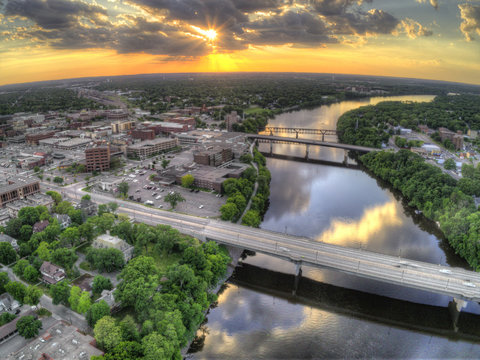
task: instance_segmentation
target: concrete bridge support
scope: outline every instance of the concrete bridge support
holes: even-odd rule
[[[296,133],[296,139],[298,139],[299,132],[297,130]]]
[[[273,153],[273,141],[270,141],[270,157]]]
[[[348,164],[348,160],[349,150],[344,150],[344,157],[343,164],[346,165]]]
[[[462,309],[462,308],[466,307],[467,303],[465,300],[453,298],[453,300],[449,302],[448,307],[452,321],[454,331],[457,332],[458,330],[458,321],[460,313]]]
[[[294,288],[292,292],[293,295],[295,295],[298,288],[299,282],[301,278],[302,275],[301,262],[297,262],[299,263],[296,263],[295,276],[294,284]]]
[[[308,160],[309,158],[309,149],[310,145],[308,143],[306,146],[306,152],[305,159]]]

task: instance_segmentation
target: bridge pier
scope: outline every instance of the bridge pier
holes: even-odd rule
[[[292,292],[292,295],[296,295],[296,291],[297,291],[300,280],[302,275],[301,262],[297,262],[299,263],[296,263],[295,276],[294,284],[294,288]]]
[[[270,141],[270,157],[273,153],[273,141]]]
[[[308,160],[309,158],[309,149],[310,145],[308,143],[306,146],[306,152],[305,159]]]
[[[299,132],[297,130],[296,132],[296,139],[298,139],[298,136]]]
[[[325,132],[322,132],[322,142],[326,141],[324,140]]]
[[[346,165],[348,164],[348,160],[349,150],[344,150],[344,157],[343,164]]]
[[[450,314],[453,326],[454,331],[457,332],[458,330],[458,321],[460,313],[462,309],[462,308],[466,307],[467,303],[465,300],[453,298],[453,300],[449,302],[448,307]]]

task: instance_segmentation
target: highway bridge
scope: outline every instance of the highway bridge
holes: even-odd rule
[[[323,129],[296,128],[274,127],[266,127],[264,132],[273,135],[274,133],[281,134],[296,134],[296,138],[298,138],[298,135],[301,134],[322,135],[322,141],[324,141],[325,135],[338,135],[339,133],[337,130]]]
[[[118,212],[127,214],[138,221],[153,225],[164,224],[177,228],[180,232],[191,235],[204,241],[208,240],[281,258],[297,264],[297,273],[301,274],[301,265],[330,269],[362,277],[445,295],[458,299],[480,301],[480,273],[457,268],[453,268],[376,253],[360,249],[350,248],[316,241],[309,238],[296,236],[233,224],[228,222],[202,218],[146,207],[140,204],[119,200],[114,200],[120,205]],[[85,194],[80,189],[81,184],[71,187],[61,188],[62,193],[78,200]],[[113,200],[109,195],[90,193],[92,200],[98,203],[107,203]]]
[[[302,139],[269,135],[249,134],[245,137],[260,142],[270,143],[270,155],[273,151],[273,143],[290,144],[288,143],[301,144],[306,145],[306,154],[305,158],[308,159],[309,151],[309,146],[319,146],[342,149],[345,150],[345,162],[348,156],[348,151],[354,151],[366,153],[374,151],[378,151],[381,149],[362,146],[355,145],[345,144],[334,142],[329,142],[310,139]]]

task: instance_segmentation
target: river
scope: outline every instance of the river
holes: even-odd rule
[[[323,269],[303,267],[303,276],[296,296],[292,296],[294,267],[292,263],[260,254],[245,258],[246,269],[238,269],[219,295],[218,304],[209,312],[207,321],[197,333],[198,338],[188,357],[194,359],[297,359],[320,358],[477,358],[480,354],[480,345],[463,334],[478,324],[480,305],[470,302],[466,303],[461,315],[462,322],[459,332],[449,331],[453,326],[449,323],[448,304],[452,299],[445,296],[378,282]],[[260,227],[266,229],[314,238],[318,240],[426,262],[465,267],[466,263],[455,255],[434,225],[403,204],[398,195],[363,171],[346,168],[268,158],[267,165],[272,174],[270,206]],[[403,96],[387,98],[383,97],[341,102],[317,108],[278,115],[269,125],[275,126],[335,129],[338,117],[344,112],[364,105],[386,100],[417,101],[430,101],[433,96]],[[336,161],[343,159],[343,151],[322,148],[309,153],[311,157]],[[275,145],[274,153],[297,152],[300,156],[305,150],[295,145]],[[439,329],[448,329],[443,334]]]

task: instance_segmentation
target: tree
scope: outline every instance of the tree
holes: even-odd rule
[[[60,266],[64,267],[68,269],[71,269],[74,264],[78,258],[78,257],[73,249],[61,248],[57,248],[52,252],[50,257],[51,261],[52,262]]]
[[[5,285],[5,290],[16,300],[22,303],[24,299],[26,291],[26,286],[22,283],[15,281],[11,281]]]
[[[128,341],[138,341],[140,337],[137,326],[134,320],[131,315],[126,315],[122,321],[121,320],[119,324],[121,331],[122,335],[122,339]]]
[[[98,215],[101,216],[104,214],[109,212],[109,210],[107,204],[100,204],[98,207]]]
[[[162,159],[161,165],[163,169],[166,169],[170,162],[170,160],[164,159]]]
[[[87,312],[90,309],[91,305],[91,298],[89,292],[85,291],[83,291],[80,296],[78,302],[76,310],[78,313],[83,314]]]
[[[447,170],[455,170],[456,168],[456,164],[454,160],[450,158],[446,160],[445,160],[444,164],[444,168]]]
[[[87,222],[82,224],[78,227],[80,237],[85,240],[89,242],[93,240],[94,236],[94,229],[91,223]]]
[[[27,224],[25,225],[23,225],[20,229],[20,240],[26,242],[29,240],[33,232],[32,230],[32,226]]]
[[[105,316],[96,322],[94,329],[94,333],[96,341],[98,346],[106,351],[109,351],[119,344],[122,340],[121,335],[121,331],[120,327],[116,325],[114,318],[110,316]]]
[[[68,247],[74,246],[76,242],[80,239],[80,233],[78,229],[79,228],[72,226],[74,227],[69,227],[64,230],[59,236],[61,243],[62,246],[70,246]]]
[[[185,174],[181,179],[181,186],[185,188],[191,188],[195,180],[193,175],[191,174]]]
[[[50,247],[48,243],[44,241],[42,241],[38,246],[36,252],[39,258],[45,261],[49,261],[51,256],[51,252]]]
[[[73,224],[79,225],[83,224],[84,220],[84,218],[83,211],[79,209],[69,210],[68,214],[71,219]]]
[[[18,213],[18,217],[22,222],[22,224],[33,225],[38,221],[39,221],[39,215],[40,215],[38,211],[35,207],[23,207]]]
[[[181,194],[174,192],[173,193],[169,193],[169,194],[165,196],[165,201],[169,203],[170,203],[172,209],[174,209],[178,203],[179,202],[184,202],[185,200]]]
[[[17,260],[17,255],[11,244],[7,242],[0,242],[0,261],[2,264],[7,265],[12,263]]]
[[[90,248],[87,253],[86,260],[101,272],[110,272],[118,270],[122,268],[125,264],[124,255],[120,250],[112,248],[99,248],[101,249]]]
[[[122,182],[118,185],[118,189],[119,193],[126,197],[128,194],[129,189],[129,185],[126,181]]]
[[[58,284],[51,285],[50,290],[50,294],[52,297],[52,301],[54,305],[62,304],[67,305],[69,300],[70,292],[70,287],[66,281],[65,280],[57,283]]]
[[[91,201],[89,200],[91,200],[91,196],[87,194],[83,196],[82,196],[81,200]]]
[[[18,262],[14,265],[13,270],[14,274],[18,276],[23,276],[24,271],[27,266],[29,265],[29,261],[25,259],[21,259],[17,261]]]
[[[7,222],[7,225],[5,229],[5,233],[10,236],[15,238],[18,239],[20,238],[20,230],[23,224],[22,225],[22,220],[18,218],[13,218]]]
[[[0,294],[2,294],[7,290],[5,289],[6,285],[10,282],[10,280],[7,273],[5,272],[0,272]]]
[[[259,227],[261,220],[259,213],[255,210],[248,210],[245,214],[242,219],[242,225],[244,225],[254,227]]]
[[[23,274],[24,279],[31,283],[36,283],[38,280],[39,273],[36,268],[31,265],[29,265],[25,267]]]
[[[54,200],[55,204],[56,205],[57,205],[62,201],[62,197],[58,192],[52,191],[48,191],[47,190],[46,195],[48,195]]]
[[[119,207],[118,203],[114,202],[109,202],[108,205],[108,207],[111,213],[115,213]]]
[[[230,221],[235,218],[238,214],[239,212],[237,206],[233,203],[226,203],[220,207],[221,219],[226,221]]]
[[[68,301],[72,310],[77,311],[78,304],[80,299],[80,296],[82,292],[80,288],[77,286],[72,286],[70,290],[70,295],[68,299]]]
[[[40,167],[38,166],[34,166],[33,170],[34,170],[35,173],[38,173],[40,171]]]
[[[62,201],[55,207],[55,212],[59,214],[68,214],[70,211],[75,210],[69,201],[64,201],[66,200]]]
[[[5,312],[0,315],[0,326],[2,326],[14,320],[16,317],[15,315],[7,312]]]
[[[90,327],[94,327],[98,321],[99,320],[105,316],[110,315],[110,308],[108,304],[103,300],[99,301],[101,302],[97,302],[91,305],[86,314],[86,319]]]
[[[53,182],[60,184],[64,182],[62,181],[64,181],[62,177],[55,176],[53,180]]]
[[[143,359],[143,350],[142,345],[137,342],[131,341],[121,341],[114,349],[102,356],[92,356],[90,360],[134,360]]]
[[[35,286],[29,286],[26,290],[25,296],[24,299],[24,303],[28,304],[33,306],[38,304],[43,293],[41,289],[40,289]]]
[[[101,275],[96,275],[94,278],[92,286],[92,290],[94,294],[100,294],[104,290],[110,290],[114,287],[113,286],[109,278],[107,278]]]
[[[42,322],[39,320],[35,319],[35,317],[30,315],[31,316],[25,316],[19,319],[19,320],[16,325],[19,334],[26,339],[32,338],[37,336],[41,327],[42,327]]]

